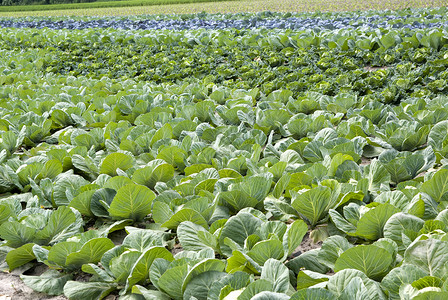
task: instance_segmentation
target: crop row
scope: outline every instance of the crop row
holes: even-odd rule
[[[0,260],[7,268],[27,270],[37,263],[49,267],[43,275],[21,275],[24,282],[35,290],[54,295],[64,294],[71,299],[100,299],[113,292],[122,299],[166,299],[207,300],[226,299],[434,299],[447,297],[448,235],[448,120],[447,95],[448,35],[444,29],[370,29],[326,31],[254,30],[127,31],[106,29],[66,30],[1,28],[0,32]],[[321,248],[302,252],[302,239],[323,242]],[[77,279],[80,272],[89,278],[88,283]]]
[[[186,15],[180,18],[175,16],[169,17],[163,16],[155,18],[150,16],[146,18],[140,17],[115,19],[111,18],[51,18],[27,19],[4,18],[0,20],[0,27],[25,28],[75,29],[98,28],[109,28],[131,30],[141,30],[164,29],[168,30],[221,29],[257,29],[255,28],[304,30],[308,29],[321,30],[368,28],[405,28],[410,29],[441,28],[448,25],[445,9],[441,8],[433,14],[423,13],[418,9],[407,14],[382,14],[362,13],[358,15],[348,14],[322,14],[317,16],[308,14],[282,14],[276,13],[240,14],[236,17],[228,17],[221,15]]]
[[[133,6],[155,6],[179,4],[186,4],[191,3],[198,4],[204,2],[217,2],[220,0],[209,1],[211,0],[127,0],[120,3],[113,1],[95,1],[91,2],[55,1],[51,4],[39,4],[39,1],[12,1],[4,0],[2,5],[0,5],[0,12],[16,12],[37,11],[60,10],[92,9],[97,8],[112,8],[114,7],[119,8]]]
[[[222,13],[232,14],[251,11],[252,12],[264,12],[268,11],[283,12],[317,12],[317,14],[332,12],[356,12],[350,14],[355,15],[369,11],[388,10],[379,13],[394,15],[396,10],[400,10],[404,12],[414,11],[415,8],[421,8],[425,7],[424,13],[431,13],[447,6],[446,0],[433,0],[429,1],[421,0],[371,0],[367,1],[349,0],[336,0],[329,2],[326,0],[315,0],[311,2],[304,0],[286,0],[282,1],[270,0],[245,0],[233,1],[201,2],[180,4],[156,5],[145,5],[146,0],[128,0],[120,2],[118,7],[116,7],[117,3],[111,1],[107,2],[85,3],[71,8],[64,7],[61,5],[51,7],[47,6],[42,11],[42,6],[38,7],[34,6],[12,7],[0,7],[0,15],[13,17],[24,16],[118,16],[142,15],[179,14],[201,14],[202,12],[223,14]],[[83,6],[99,6],[102,8],[83,8]],[[19,9],[23,11],[15,11]]]
[[[344,30],[330,33],[261,31],[246,31],[222,32],[216,31],[176,32],[141,32],[131,35],[127,32],[89,30],[85,31],[66,31],[56,34],[50,30],[7,30],[3,31],[0,43],[5,52],[4,57],[14,57],[17,51],[23,51],[24,63],[30,63],[41,71],[74,76],[82,75],[92,78],[107,77],[117,79],[133,78],[139,80],[150,80],[157,83],[190,82],[204,81],[234,88],[250,89],[257,87],[266,95],[281,88],[289,89],[295,97],[311,91],[333,96],[341,92],[346,92],[386,103],[396,103],[409,97],[432,95],[445,91],[447,54],[442,50],[448,41],[444,30],[416,31],[407,30],[359,31]],[[16,66],[17,58],[12,58],[2,78],[4,82],[13,81],[16,73],[10,68]]]

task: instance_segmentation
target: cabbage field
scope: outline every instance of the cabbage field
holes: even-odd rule
[[[76,300],[110,299],[131,300],[251,300],[448,299],[448,8],[332,13],[263,13],[168,15],[125,17],[44,17],[0,18],[0,269],[20,275],[24,283],[35,291]]]

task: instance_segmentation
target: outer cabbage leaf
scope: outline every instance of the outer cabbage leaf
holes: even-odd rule
[[[364,246],[366,245],[361,245],[349,249],[342,253],[338,259],[336,260],[334,270],[337,272],[346,269],[356,269],[361,271],[369,277],[375,280],[381,279],[386,275],[395,260],[388,251],[382,248],[372,245]]]
[[[119,189],[117,193],[112,202],[108,211],[111,217],[118,219],[132,219],[136,221],[140,221],[151,212],[151,205],[156,195],[148,188],[144,186],[134,184],[130,184],[124,186]]]
[[[448,242],[443,241],[434,239],[428,239],[426,240],[417,240],[406,249],[404,256],[404,263],[414,265],[429,275],[441,278],[446,278],[448,274]]]

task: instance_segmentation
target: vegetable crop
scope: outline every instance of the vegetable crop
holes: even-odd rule
[[[351,14],[321,14],[322,22],[306,17],[270,13],[234,15],[228,23],[220,15],[202,15],[186,17],[158,16],[162,22],[181,24],[180,29],[202,22],[216,25],[184,30],[129,30],[138,22],[157,22],[157,18],[147,20],[81,19],[61,21],[51,28],[12,28],[51,23],[56,19],[14,20],[0,31],[0,259],[6,269],[26,271],[37,265],[46,267],[44,274],[21,274],[22,280],[34,290],[52,295],[63,294],[70,299],[101,299],[112,293],[123,299],[183,299],[187,300],[244,299],[441,299],[447,296],[448,236],[448,107],[448,36],[446,15],[423,19],[422,15],[436,15],[436,10],[418,10],[404,18],[400,13],[369,12],[344,24]],[[300,30],[292,25],[299,19],[315,23]],[[303,241],[319,243],[320,247],[306,251]],[[260,28],[259,24],[292,24],[288,27]],[[84,29],[66,29],[71,21]],[[89,280],[79,280],[80,273]]]
[[[322,30],[329,29],[350,29],[363,27],[374,28],[397,28],[418,29],[443,27],[448,25],[444,16],[448,10],[443,7],[432,11],[418,9],[412,10],[410,15],[408,11],[396,11],[386,12],[370,11],[361,13],[355,16],[348,13],[325,13],[321,14],[311,13],[288,13],[262,12],[255,14],[197,14],[140,16],[121,18],[101,17],[78,17],[14,18],[0,18],[0,27],[29,28],[74,29],[99,28],[106,28],[140,30],[163,29],[176,30],[211,29],[252,29],[261,28],[274,29],[278,28],[283,29],[303,30],[310,29]]]

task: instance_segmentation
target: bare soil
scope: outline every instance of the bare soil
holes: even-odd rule
[[[365,166],[370,164],[372,159],[371,158],[361,157],[361,164],[359,165],[364,166]]]
[[[321,248],[322,243],[321,241],[317,243],[313,243],[313,241],[309,236],[309,231],[304,237],[299,247],[295,249],[293,253],[292,252],[291,257],[296,257],[300,255],[301,254],[314,249],[318,249]]]
[[[315,249],[317,249],[321,248],[322,242],[320,241],[316,243],[312,242],[314,241],[309,237],[309,233],[307,233],[304,237],[301,244],[298,249],[299,250],[303,252],[306,252]]]
[[[183,251],[183,249],[181,245],[179,244],[175,244],[173,248],[172,250],[171,248],[171,252],[174,256],[175,255]]]

